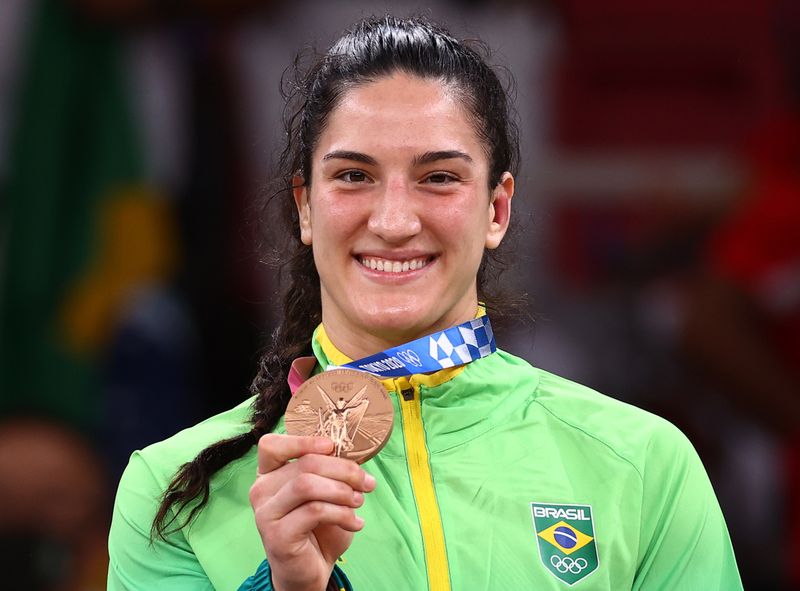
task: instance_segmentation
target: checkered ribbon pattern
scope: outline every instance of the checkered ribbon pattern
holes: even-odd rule
[[[469,323],[448,329],[438,334],[429,337],[429,353],[431,358],[438,362],[441,368],[448,368],[468,363],[474,360],[487,356],[497,350],[491,325],[487,316],[483,316],[469,322]]]
[[[417,373],[428,373],[465,364],[493,353],[497,350],[489,317],[485,315],[448,329],[346,364],[338,367],[364,371],[381,378],[405,376]],[[337,366],[331,365],[326,370],[337,369]]]

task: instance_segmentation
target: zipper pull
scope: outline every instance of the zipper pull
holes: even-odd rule
[[[413,387],[407,387],[409,388],[401,389],[401,394],[404,400],[408,402],[408,401],[412,401],[414,398],[414,391]]]

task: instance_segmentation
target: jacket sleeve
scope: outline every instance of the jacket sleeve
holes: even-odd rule
[[[642,591],[676,589],[687,591],[741,591],[742,586],[725,521],[711,485],[701,461],[688,439],[674,426],[666,424],[653,435],[648,448],[642,476],[644,480],[637,574],[632,589]]]
[[[145,589],[160,591],[182,590],[215,591],[203,570],[181,530],[168,534],[165,540],[157,538],[150,544],[150,528],[163,490],[145,462],[137,451],[132,457],[121,479],[116,498],[109,538],[109,567],[107,589],[111,591],[137,591]]]
[[[264,560],[259,567],[254,575],[248,578],[240,587],[237,591],[273,591],[273,587],[271,579],[271,572],[268,561]],[[343,572],[338,566],[334,566],[334,568],[328,588],[335,587],[337,591],[353,591],[352,587]]]
[[[186,591],[215,591],[181,529],[167,534],[164,539],[157,538],[151,543],[150,530],[163,490],[163,485],[159,483],[140,454],[136,452],[132,457],[121,479],[116,497],[109,539],[109,567],[107,587],[108,591]],[[264,560],[254,575],[245,580],[240,587],[239,591],[273,591],[268,561]],[[332,580],[339,590],[352,591],[352,587],[343,572],[336,566],[333,571]]]

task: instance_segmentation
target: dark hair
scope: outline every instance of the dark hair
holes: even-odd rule
[[[279,163],[278,190],[272,193],[265,207],[277,206],[285,229],[290,233],[283,245],[280,268],[288,273],[288,286],[283,296],[283,317],[272,337],[272,343],[260,360],[258,373],[251,388],[256,397],[252,407],[251,431],[211,444],[194,459],[181,467],[167,488],[153,523],[152,536],[162,536],[184,510],[192,506],[184,520],[178,522],[178,528],[188,523],[208,501],[210,478],[221,468],[244,455],[262,435],[272,431],[285,410],[290,397],[287,376],[291,363],[296,357],[309,352],[312,332],[321,320],[320,284],[311,249],[300,242],[298,216],[292,196],[292,180],[298,176],[307,184],[311,176],[312,153],[329,116],[348,89],[400,72],[426,79],[435,79],[451,86],[464,104],[486,149],[489,162],[489,190],[497,185],[504,171],[516,172],[518,157],[518,134],[505,89],[496,74],[481,55],[486,50],[478,44],[458,41],[445,30],[423,18],[400,19],[389,16],[363,20],[341,38],[302,75],[296,76],[285,95],[287,106],[285,119],[287,142]],[[506,301],[499,309],[500,295],[495,289],[507,259],[496,251],[486,251],[477,276],[478,295],[490,310],[494,321],[509,307]]]

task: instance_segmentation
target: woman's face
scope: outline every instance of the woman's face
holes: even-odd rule
[[[371,353],[370,344],[397,344],[473,318],[477,307],[476,276],[484,248],[497,248],[508,226],[514,179],[507,172],[495,190],[488,190],[489,160],[471,121],[452,89],[441,83],[400,73],[348,90],[332,113],[313,153],[310,187],[295,190],[303,243],[311,245],[320,279],[323,321],[331,340],[351,356]]]

